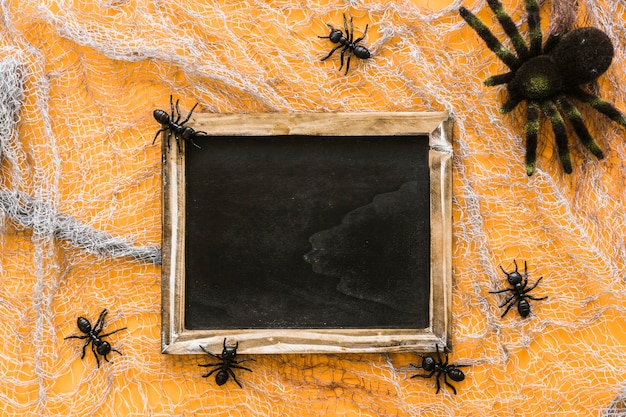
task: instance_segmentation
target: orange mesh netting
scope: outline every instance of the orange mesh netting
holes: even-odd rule
[[[591,131],[605,151],[606,159],[598,161],[570,134],[574,173],[564,174],[555,155],[552,132],[546,122],[541,129],[537,170],[528,178],[524,166],[524,111],[502,116],[498,110],[506,96],[504,87],[485,87],[482,80],[506,69],[457,13],[462,5],[478,15],[506,45],[511,45],[484,0],[320,1],[2,0],[0,4],[0,152],[2,158],[0,310],[0,414],[55,416],[305,416],[309,415],[350,416],[625,416],[626,388],[626,216],[626,129],[583,107]],[[170,93],[180,98],[183,112],[200,102],[196,112],[449,111],[455,119],[453,205],[453,362],[471,364],[455,396],[445,387],[435,396],[434,380],[410,379],[420,358],[412,354],[324,355],[259,355],[242,377],[243,390],[231,382],[219,388],[212,379],[202,379],[204,357],[160,354],[161,152],[152,110],[167,107]],[[626,111],[626,0],[544,1],[542,28],[590,25],[609,33],[616,51],[612,65],[595,87],[601,96]],[[527,261],[530,281],[545,277],[533,294],[550,298],[532,303],[533,314],[522,320],[515,310],[500,319],[502,296],[487,293],[506,285],[500,266],[511,272],[514,260]],[[98,369],[90,352],[80,361],[82,341],[63,338],[78,333],[76,318],[82,315],[94,321],[105,307],[109,312],[105,329],[128,328],[107,338],[123,355],[114,354]],[[350,72],[339,71],[339,54],[319,62],[331,50],[326,23],[342,27],[342,12],[353,17],[357,37],[370,25],[363,43],[372,53],[371,60],[352,59]],[[504,6],[527,37],[523,0],[504,0]]]

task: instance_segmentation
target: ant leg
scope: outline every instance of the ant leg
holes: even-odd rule
[[[210,363],[208,364],[198,364],[198,366],[203,367],[208,367],[217,366],[221,367],[222,365],[222,363]]]
[[[326,39],[330,39],[330,34],[327,36],[318,36],[318,38]],[[334,29],[335,28],[331,25],[327,23],[326,25],[330,28],[331,32],[332,34],[332,32]]]
[[[346,51],[348,48],[348,46],[345,46],[342,50],[340,54],[340,64],[339,71],[343,68],[344,64],[344,55]]]
[[[523,295],[524,294],[528,292],[529,292],[535,288],[543,278],[544,277],[540,277],[536,282],[536,283],[529,288],[528,288],[523,291]]]
[[[438,346],[438,344],[434,345],[436,346],[436,350],[437,358],[439,363],[442,363],[442,360]]]
[[[173,123],[179,124],[179,122],[182,116],[181,115],[179,107],[179,100],[181,99],[177,99],[175,105],[176,110],[177,114],[177,118],[175,122]],[[172,119],[173,121],[173,117],[172,115]]]
[[[93,333],[97,335],[102,329],[104,326],[104,322],[105,318],[108,313],[106,309],[104,309],[100,314],[95,324],[92,329]]]
[[[500,305],[498,306],[501,308],[503,307],[514,299],[517,295],[518,294],[513,294]]]
[[[227,368],[228,373],[232,376],[233,380],[238,384],[241,389],[242,387],[242,386],[237,379],[235,374],[233,370],[229,368]]]
[[[426,378],[430,378],[434,375],[436,371],[432,371],[431,373],[427,375],[421,374],[416,374],[410,377],[411,378],[419,377]],[[412,364],[409,364],[416,367],[416,368],[420,368],[422,367],[418,367]]]
[[[501,290],[495,291],[489,291],[490,294],[496,294],[506,292],[515,292],[515,289],[510,288],[506,288]]]
[[[81,360],[84,359],[86,352],[86,348],[89,344],[90,342],[91,344],[91,340],[88,340],[83,346],[82,351]]]
[[[234,365],[239,365],[244,362],[249,361],[256,361],[255,359],[251,358],[247,358],[245,359],[240,360],[236,361],[233,361]]]
[[[351,52],[348,52],[348,55],[346,65],[346,70],[344,74],[345,75],[347,75],[349,69],[350,63],[351,58],[352,54]]]
[[[245,370],[250,372],[254,372],[250,369],[242,366],[236,365],[230,365],[230,368],[240,369]]]
[[[504,312],[501,316],[502,319],[516,303],[515,302],[511,302]],[[503,305],[499,307],[505,306]]]
[[[342,47],[342,45],[339,45],[331,50],[329,54],[320,60],[321,61],[323,61],[327,59],[338,49]]]
[[[196,103],[189,112],[185,120],[181,122],[180,123],[181,126],[185,124],[190,118],[194,110],[198,105],[200,103]]]
[[[73,338],[80,339],[86,339],[90,337],[88,335],[84,336],[72,335],[70,336],[68,336],[64,338],[64,340]]]
[[[100,338],[108,336],[123,330],[125,330],[128,328],[126,327],[122,328],[121,328],[113,331],[109,333],[103,335],[99,335]]]
[[[454,386],[447,381],[447,375],[444,371],[444,381],[446,385],[452,389],[455,395],[457,395],[457,392]]]
[[[199,346],[201,349],[202,350],[209,355],[223,362],[224,360],[222,356],[214,354],[206,350],[203,346],[199,345]]]
[[[436,381],[436,388],[437,386],[436,394],[438,394],[441,388],[439,380],[442,372],[441,371],[437,374]],[[445,379],[445,375],[444,373],[444,377]]]
[[[174,106],[173,97],[174,96],[170,95],[170,102],[171,110],[170,121],[174,121],[175,110]]]
[[[204,375],[201,376],[205,378],[206,378],[210,376],[221,369],[221,365],[219,365],[219,366],[208,373]]]
[[[156,132],[155,136],[152,142],[152,144],[153,146],[159,134],[162,132],[169,130],[169,128],[164,128],[160,129],[160,130]]]
[[[95,344],[92,344],[92,350],[93,354],[96,359],[97,363],[97,367],[99,368],[100,367],[100,363],[99,360],[98,355],[95,349]]]
[[[354,42],[355,45],[364,39],[366,35],[368,28],[369,25],[367,24],[365,29],[363,35],[360,37],[355,41]]]

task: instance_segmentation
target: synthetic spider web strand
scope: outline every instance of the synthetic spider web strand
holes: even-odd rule
[[[11,176],[19,181],[19,167],[20,163],[17,150],[18,148],[17,125],[19,121],[19,114],[24,94],[24,77],[25,65],[19,60],[10,56],[0,62],[0,162],[6,160],[11,166]],[[14,54],[15,50],[8,50],[4,51],[0,49],[0,53]]]
[[[16,191],[0,191],[0,211],[18,224],[21,228],[32,229],[36,228],[37,217],[35,213],[43,212],[53,213],[52,228],[52,233],[55,238],[69,242],[78,248],[101,257],[123,257],[130,258],[140,261],[159,265],[161,261],[161,251],[159,247],[149,246],[134,246],[130,241],[104,233],[81,223],[76,219],[66,214],[60,213],[49,204],[34,199],[26,194]]]
[[[578,6],[578,0],[553,0],[550,15],[550,23],[548,33],[551,34],[563,34],[571,30],[577,19],[579,7]]]
[[[0,190],[0,209],[4,215],[8,216],[21,227],[33,230],[39,222],[36,213],[52,212],[54,217],[53,235],[57,238],[68,241],[77,247],[99,256],[130,257],[139,261],[157,264],[161,263],[161,252],[159,247],[137,247],[127,240],[111,236],[84,225],[74,218],[56,211],[50,204],[46,204],[18,191],[5,190]],[[18,139],[17,128],[22,101],[24,97],[24,88],[25,64],[13,57],[8,57],[0,62],[0,103],[4,104],[0,108],[0,161],[5,160],[10,167],[11,171],[10,175],[15,185],[22,182],[20,168],[23,158]]]
[[[104,21],[95,30],[113,34],[105,40],[88,44],[106,56],[113,57],[121,62],[151,56],[166,64],[157,64],[163,69],[170,61],[181,65],[187,85],[180,81],[169,81],[168,76],[156,71],[148,78],[161,80],[169,89],[178,90],[178,96],[190,98],[200,91],[204,107],[224,112],[224,108],[240,111],[247,106],[231,90],[226,93],[214,85],[239,86],[238,80],[257,80],[259,95],[251,95],[256,100],[271,103],[272,93],[284,98],[289,96],[278,89],[288,87],[298,99],[292,98],[286,99],[275,106],[283,111],[291,106],[301,109],[310,110],[320,106],[333,106],[338,103],[349,110],[362,110],[362,101],[350,101],[347,94],[338,94],[346,89],[358,93],[353,80],[358,78],[363,84],[375,78],[377,89],[385,90],[385,105],[394,106],[401,111],[409,107],[419,99],[427,101],[426,107],[445,104],[445,108],[457,110],[459,128],[455,159],[455,180],[459,185],[455,190],[455,213],[461,213],[459,224],[455,224],[455,233],[461,247],[455,255],[455,298],[459,299],[468,295],[468,305],[476,300],[476,294],[482,294],[489,286],[485,276],[494,277],[492,288],[497,288],[503,278],[497,267],[499,262],[504,263],[511,260],[500,255],[503,246],[514,244],[518,251],[526,255],[541,243],[533,240],[535,230],[529,232],[521,219],[528,219],[530,224],[537,215],[534,200],[524,198],[528,195],[519,190],[527,190],[530,195],[537,187],[539,177],[533,179],[529,186],[527,177],[519,178],[518,171],[517,155],[524,150],[516,146],[514,129],[508,130],[510,124],[497,115],[492,117],[496,120],[487,120],[489,111],[498,106],[497,102],[479,99],[483,95],[482,78],[478,79],[469,65],[461,75],[452,69],[443,55],[432,46],[445,50],[437,40],[441,35],[440,30],[457,30],[454,23],[431,22],[417,17],[410,7],[405,7],[401,12],[401,19],[392,18],[386,21],[395,28],[403,28],[402,23],[419,22],[414,25],[419,28],[418,34],[426,33],[432,36],[432,40],[419,45],[418,37],[402,29],[393,32],[412,51],[416,51],[415,64],[424,69],[410,73],[399,72],[398,77],[411,82],[414,87],[409,89],[403,82],[395,89],[389,82],[390,71],[395,71],[393,61],[406,55],[399,50],[393,50],[399,44],[390,37],[389,43],[381,43],[381,48],[371,48],[379,53],[374,60],[354,69],[355,79],[340,78],[341,83],[333,84],[332,88],[338,92],[336,97],[324,90],[317,91],[318,84],[324,85],[326,77],[335,77],[335,65],[321,66],[316,61],[328,51],[317,44],[301,43],[302,47],[289,48],[284,45],[297,31],[287,33],[282,37],[268,37],[264,43],[261,38],[237,39],[235,31],[224,31],[225,44],[237,54],[247,46],[253,45],[259,56],[277,54],[277,64],[269,63],[269,74],[282,68],[281,78],[276,77],[277,90],[269,91],[270,83],[256,77],[254,56],[250,54],[250,60],[243,60],[245,64],[236,68],[232,62],[218,64],[208,60],[213,59],[210,55],[201,69],[200,59],[192,54],[185,56],[177,55],[170,46],[194,43],[202,45],[203,37],[188,38],[188,32],[183,35],[174,21],[170,20],[171,10],[164,10],[169,4],[163,1],[158,12],[163,14],[150,21],[158,22],[153,26],[142,28],[144,33],[158,33],[162,30],[168,31],[169,40],[160,47],[154,47],[152,56],[148,53],[142,55],[143,48],[147,50],[151,46],[143,46],[144,38],[130,36]],[[499,415],[506,415],[508,411],[519,409],[531,401],[520,390],[532,388],[542,395],[554,388],[534,381],[535,377],[542,377],[540,371],[528,372],[524,364],[514,367],[515,371],[505,377],[497,377],[487,371],[482,371],[491,378],[489,383],[481,382],[477,375],[479,367],[472,368],[467,380],[459,390],[459,396],[468,395],[470,399],[463,399],[456,405],[443,393],[438,397],[434,396],[432,380],[419,384],[406,381],[410,374],[407,363],[416,359],[396,360],[389,364],[390,372],[385,371],[385,367],[365,366],[369,361],[380,360],[375,354],[369,357],[355,356],[348,359],[342,355],[313,372],[307,366],[310,356],[289,358],[291,374],[285,368],[275,369],[280,358],[268,356],[244,382],[244,390],[230,389],[226,391],[220,391],[200,378],[196,358],[172,359],[155,355],[152,348],[157,332],[150,332],[150,326],[146,325],[141,331],[142,336],[141,343],[132,343],[128,338],[125,344],[123,363],[131,372],[122,377],[110,378],[105,389],[91,389],[105,373],[115,369],[119,362],[98,372],[92,372],[93,378],[81,386],[90,388],[86,395],[79,387],[68,395],[51,392],[47,393],[47,408],[41,410],[41,414],[54,413],[54,408],[48,404],[62,403],[73,404],[75,410],[86,408],[85,412],[68,413],[76,416],[89,415],[120,414],[115,405],[137,410],[131,415],[172,415],[184,409],[191,414],[201,415],[209,410],[215,415],[226,415],[230,412],[235,413],[237,405],[219,403],[225,398],[231,398],[234,403],[245,404],[248,414],[271,415],[272,408],[278,408],[286,414],[297,415],[306,415],[308,410],[318,405],[329,408],[327,415],[355,415],[359,408],[371,408],[373,415],[496,415],[478,393],[497,387],[510,387],[500,391],[493,400],[501,403],[504,411]],[[453,308],[455,327],[455,350],[463,352],[472,343],[469,339],[473,333],[478,335],[478,348],[474,352],[486,351],[485,360],[491,364],[498,361],[498,354],[489,332],[479,333],[485,314],[469,314],[470,307]],[[301,88],[297,80],[304,84],[309,82],[306,77],[299,78],[300,72],[296,65],[290,67],[283,65],[282,57],[289,56],[294,50],[293,60],[311,51],[311,67],[318,72],[320,81],[315,81],[315,88]],[[502,332],[507,337],[517,334],[519,330],[536,327],[536,322],[545,320],[547,308],[552,304],[547,303],[537,308],[537,320],[519,323],[513,320],[504,323],[516,323],[514,327]],[[68,18],[50,22],[58,28],[70,25],[74,27],[88,27],[89,21],[73,10],[72,5],[67,5]],[[249,12],[244,7],[235,14],[230,11],[225,11],[225,18],[234,29],[235,25],[250,26]],[[590,369],[589,365],[581,364],[576,368],[564,368],[563,378],[572,382],[576,392],[580,392],[579,373]],[[558,264],[558,274],[550,274],[563,278],[560,288],[548,276],[542,285],[566,290],[567,274],[572,268],[564,261],[564,265]],[[492,153],[503,159],[496,168],[486,169],[481,164],[480,157],[491,158]],[[145,389],[143,401],[127,400],[125,394]],[[470,319],[476,315],[476,322],[467,320],[474,326],[468,329],[457,327],[461,317]],[[311,3],[311,10],[306,15],[313,16],[324,6],[331,13],[331,6]],[[180,16],[190,22],[198,20],[195,15],[187,14],[188,10],[180,7]],[[479,132],[485,130],[488,134],[479,136],[480,140],[465,133],[472,130],[475,124]],[[315,384],[308,383],[307,375],[317,378],[327,374],[334,375]],[[64,303],[79,303],[89,299],[87,295],[74,293],[75,299]],[[499,318],[499,312],[494,306],[494,300],[489,297],[487,310]],[[553,266],[557,254],[547,253],[548,259],[542,259],[542,264]],[[162,390],[163,396],[158,405],[153,399],[154,388]],[[503,211],[510,219],[502,219],[494,228],[493,218]],[[551,361],[552,353],[559,353],[556,348],[546,355],[546,367],[559,364]],[[537,339],[541,339],[540,332],[536,331],[528,336],[526,346]],[[54,222],[57,212],[54,205],[42,207],[42,211],[53,209],[54,215],[44,220]],[[61,310],[54,306],[44,312],[52,319]],[[494,196],[489,193],[497,187],[509,190],[504,195]],[[110,305],[127,314],[130,307],[122,303]],[[84,59],[86,72],[96,69],[93,61]],[[175,383],[181,391],[172,395],[165,389]],[[454,21],[454,12],[449,11],[439,16],[446,20]],[[36,206],[52,199],[37,197],[32,204]],[[529,348],[528,354],[532,359],[543,354]],[[50,339],[40,338],[41,345],[56,345]],[[548,200],[545,215],[549,219],[553,212]],[[47,22],[59,15],[52,13],[41,18]],[[487,199],[492,207],[497,206],[490,214],[485,208]],[[76,171],[62,173],[69,178],[79,176]],[[151,140],[152,126],[146,130],[146,140]],[[92,78],[86,81],[95,87],[100,80]],[[139,288],[131,293],[145,295],[145,288]],[[71,41],[73,32],[59,32]],[[267,405],[270,398],[281,405],[275,407]],[[494,134],[489,130],[490,125],[502,128]],[[138,102],[142,99],[124,96],[124,100]],[[134,381],[130,375],[135,372],[140,373],[141,377]],[[351,2],[354,8],[360,9],[364,7],[361,3]],[[514,362],[518,358],[517,352],[513,350],[510,355]],[[414,92],[413,100],[406,99],[407,91]],[[513,343],[505,341],[496,345],[510,347]],[[134,38],[140,46],[124,43]],[[584,247],[584,242],[573,241],[577,248]],[[563,187],[556,177],[555,190]],[[220,71],[216,76],[210,70],[213,66]],[[134,387],[122,393],[124,384]],[[79,37],[73,37],[77,44],[84,45]],[[567,206],[569,199],[565,196],[561,205]],[[129,2],[119,1],[119,8],[124,7]],[[84,118],[75,118],[76,122],[87,123]],[[349,379],[361,367],[357,378]],[[589,181],[583,178],[580,183],[589,185]],[[320,26],[325,22],[333,19],[320,19]],[[153,311],[158,311],[158,300],[154,305]],[[458,79],[463,87],[454,87]],[[482,7],[485,2],[473,2],[478,6]],[[372,15],[371,21],[376,22],[378,16]],[[496,272],[489,274],[482,273],[491,269]],[[363,386],[369,384],[371,388],[363,391]],[[111,287],[111,282],[106,282],[105,289]],[[472,0],[464,0],[465,5],[471,4]],[[136,19],[146,27],[145,20]],[[315,359],[328,360],[324,355]],[[536,394],[537,401],[542,401],[541,396]],[[167,95],[163,95],[163,102],[167,102]],[[562,242],[573,242],[563,237]],[[222,103],[212,97],[221,97]],[[64,363],[66,358],[61,358],[59,364]],[[110,112],[115,106],[107,108],[102,106]],[[135,202],[136,208],[140,209],[141,205]],[[519,378],[520,373],[529,378]],[[143,108],[140,102],[136,109]],[[590,277],[595,276],[590,268]],[[577,328],[586,327],[578,323]],[[498,229],[496,233],[495,239],[493,229]],[[53,194],[62,198],[61,193]],[[104,117],[114,117],[105,113]],[[605,403],[595,407],[605,407]],[[42,220],[45,214],[39,213]],[[435,17],[427,13],[428,18]],[[509,395],[511,385],[513,393]],[[483,65],[477,61],[476,66]],[[456,9],[461,2],[457,1]],[[580,262],[579,258],[572,263]],[[599,345],[602,349],[608,346]],[[488,370],[493,366],[485,366]],[[405,101],[398,105],[399,100]],[[367,110],[379,109],[374,107]]]

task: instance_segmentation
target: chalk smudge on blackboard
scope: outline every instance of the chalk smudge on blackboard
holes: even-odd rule
[[[339,225],[313,234],[309,239],[312,249],[304,255],[304,260],[310,263],[314,272],[339,279],[337,290],[346,295],[383,304],[397,310],[412,313],[419,311],[416,304],[418,294],[424,294],[424,289],[419,288],[419,283],[424,281],[415,278],[421,274],[428,273],[429,257],[429,247],[419,247],[429,244],[429,218],[420,218],[417,213],[423,212],[418,205],[424,204],[424,198],[418,194],[417,181],[405,182],[397,191],[376,195],[369,204],[360,207],[346,214]]]

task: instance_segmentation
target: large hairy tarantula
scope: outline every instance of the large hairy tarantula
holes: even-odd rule
[[[572,173],[571,159],[567,141],[567,130],[564,118],[568,121],[583,145],[600,160],[604,155],[598,144],[590,134],[577,107],[569,98],[574,99],[591,107],[622,126],[626,126],[626,116],[611,104],[599,97],[583,90],[580,86],[594,81],[609,68],[614,54],[613,46],[608,36],[598,29],[590,27],[578,28],[563,34],[550,34],[544,45],[540,22],[539,6],[536,0],[525,0],[530,41],[529,45],[524,39],[510,16],[498,0],[486,0],[511,42],[516,54],[502,44],[479,18],[462,6],[459,11],[462,18],[469,24],[510,71],[487,78],[484,82],[488,86],[507,84],[508,99],[500,109],[501,113],[511,112],[522,100],[527,102],[525,134],[526,140],[526,171],[529,176],[535,171],[537,140],[541,114],[545,114],[552,125],[560,161],[565,172]]]

